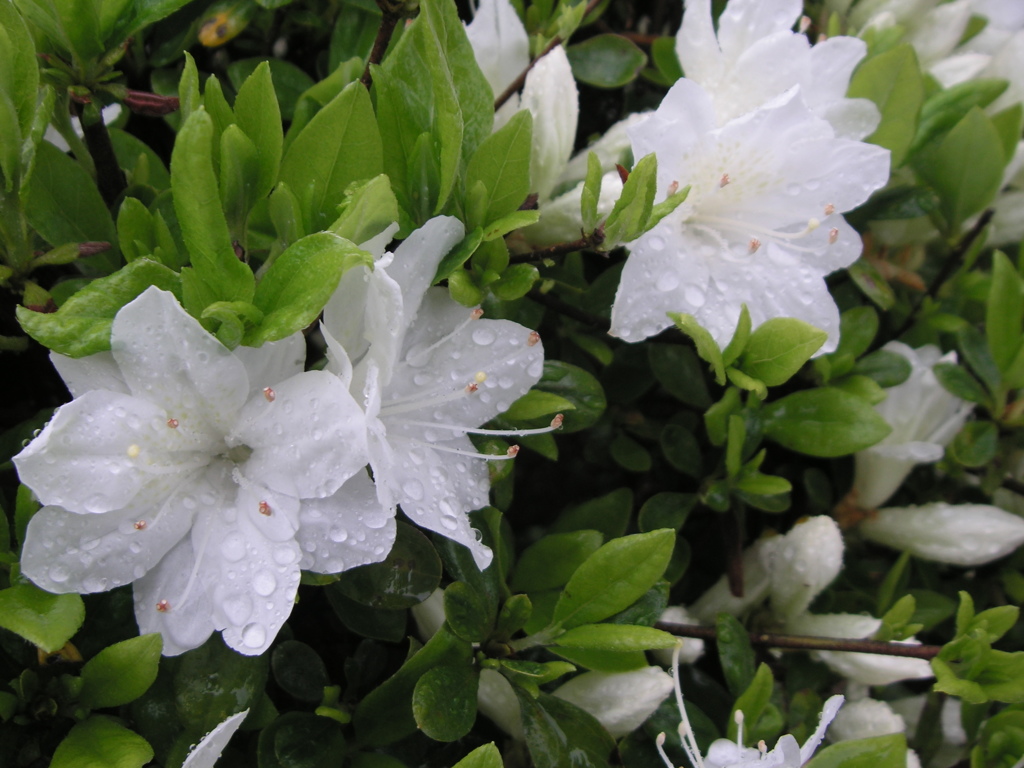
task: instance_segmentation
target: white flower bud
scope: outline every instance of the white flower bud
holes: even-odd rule
[[[834,742],[846,741],[890,734],[906,732],[906,724],[903,718],[898,714],[885,702],[873,699],[865,699],[849,703],[841,710],[832,724],[829,733],[830,740]]]
[[[555,691],[554,695],[580,707],[595,717],[616,740],[629,733],[641,725],[673,690],[673,678],[658,667],[646,667],[629,672],[610,674],[598,672],[586,672],[570,680]]]
[[[955,352],[942,355],[937,347],[929,345],[916,350],[893,340],[882,349],[902,355],[912,364],[911,376],[902,384],[888,389],[886,399],[874,407],[893,428],[891,433],[877,445],[856,454],[856,468],[853,488],[856,492],[856,504],[865,509],[872,509],[884,504],[899,487],[916,464],[936,462],[944,455],[944,448],[958,432],[968,417],[973,405],[947,392],[939,383],[931,368],[938,362],[956,362]]]
[[[579,113],[578,93],[569,62],[563,47],[557,46],[534,65],[526,79],[521,98],[521,108],[529,110],[533,118],[531,169],[530,167],[531,189],[542,201],[549,198],[572,153]]]
[[[855,682],[871,685],[884,685],[901,680],[927,678],[934,676],[927,661],[921,659],[852,652],[813,651],[811,655],[829,666],[834,672]],[[871,637],[881,624],[879,619],[865,615],[843,614],[832,614],[816,615],[806,613],[786,623],[785,631],[790,634],[847,639],[863,639]],[[908,644],[920,644],[915,639],[901,641]]]
[[[1009,554],[1024,542],[1024,519],[991,505],[933,503],[915,507],[884,509],[862,523],[860,529],[865,536],[875,542],[906,551],[923,559],[967,567],[986,564]]]
[[[783,623],[805,611],[816,596],[836,578],[842,568],[844,547],[842,535],[836,522],[829,516],[816,516],[799,523],[785,535],[772,541],[772,545],[763,550],[763,562],[770,575],[772,609],[777,619]]]
[[[504,731],[514,738],[522,740],[524,736],[520,707],[515,693],[507,679],[497,671],[484,668],[480,674],[477,695],[478,710],[489,718]]]
[[[438,588],[424,601],[412,607],[411,612],[417,628],[417,635],[425,642],[431,638],[440,628],[445,620],[444,604],[443,599],[444,590]]]
[[[764,558],[761,550],[775,546],[778,537],[759,539],[743,553],[742,560],[744,579],[744,595],[738,598],[731,593],[727,578],[723,576],[689,608],[689,613],[702,623],[713,624],[719,612],[724,612],[734,616],[741,616],[764,601],[770,592],[771,583],[768,571],[763,562]]]
[[[705,642],[699,638],[681,638],[682,646],[679,656],[680,664],[691,664],[695,662],[703,655],[705,648]],[[696,622],[683,606],[670,606],[661,614],[660,621],[682,624],[692,624]],[[655,659],[660,663],[666,666],[671,666],[673,655],[673,649],[659,649],[651,652]]]

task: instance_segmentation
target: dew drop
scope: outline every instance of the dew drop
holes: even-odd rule
[[[662,251],[665,247],[665,243],[664,239],[659,236],[653,235],[647,239],[647,243],[652,250],[658,251]]]
[[[659,291],[666,292],[675,290],[679,285],[679,280],[676,274],[672,272],[663,272],[658,278],[656,282],[656,287]]]
[[[417,480],[411,479],[402,484],[402,491],[410,498],[414,500],[419,500],[423,498],[424,494],[424,490],[422,484]]]
[[[690,285],[684,289],[684,299],[691,307],[702,307],[706,300],[706,294],[700,287]]]
[[[477,344],[481,346],[486,346],[492,344],[495,339],[495,335],[493,331],[485,327],[481,327],[474,330],[472,334],[472,340]]]
[[[49,579],[56,583],[62,583],[68,580],[71,574],[65,566],[58,564],[51,567],[48,572]]]
[[[329,538],[336,543],[343,543],[349,538],[348,530],[340,526],[337,526],[330,529],[329,534]]]
[[[232,532],[225,537],[220,546],[221,554],[230,562],[236,562],[242,559],[245,554],[245,543],[243,537],[238,532]]]
[[[239,593],[234,593],[225,598],[221,606],[225,615],[232,624],[237,625],[242,625],[251,617],[253,610],[252,600],[246,595]]]
[[[259,595],[265,597],[272,595],[278,585],[275,576],[268,570],[264,569],[255,574],[252,581],[253,590]]]
[[[243,628],[241,635],[242,642],[246,647],[255,649],[263,646],[266,639],[266,630],[262,625],[255,623],[251,623]]]
[[[295,553],[291,546],[284,545],[278,545],[273,552],[273,558],[275,563],[284,566],[288,565],[294,562],[295,558]]]

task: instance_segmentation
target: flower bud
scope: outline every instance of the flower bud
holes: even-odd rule
[[[897,733],[905,733],[907,723],[886,702],[868,698],[849,703],[838,714],[831,726],[829,733],[830,740],[834,742],[846,741]]]
[[[695,662],[703,655],[705,648],[704,640],[687,637],[682,639],[682,646],[679,656],[680,663],[691,664]],[[682,624],[692,624],[696,622],[683,606],[670,606],[661,614],[660,621]],[[660,649],[651,651],[652,655],[663,665],[670,666],[673,658],[673,649]]]
[[[774,540],[764,550],[764,564],[770,575],[772,609],[778,619],[784,622],[804,612],[816,596],[835,579],[842,568],[844,547],[842,535],[836,522],[828,516],[816,516],[799,523],[785,535]]]
[[[505,732],[514,738],[522,740],[524,736],[521,713],[517,697],[511,685],[503,675],[495,670],[484,668],[480,673],[477,695],[478,710],[489,718]]]
[[[538,194],[541,201],[549,198],[572,153],[579,113],[578,94],[567,55],[561,46],[557,46],[535,64],[526,79],[521,99],[521,108],[529,110],[533,118],[532,149],[530,174],[532,191]]]
[[[616,740],[629,733],[641,725],[673,690],[673,678],[658,667],[647,667],[629,672],[610,674],[599,672],[586,672],[565,683],[555,691],[554,695],[580,707],[595,717]]]
[[[884,509],[862,523],[860,529],[864,536],[875,542],[906,551],[922,559],[968,567],[986,564],[1009,554],[1024,542],[1024,519],[991,505],[934,503],[915,507]]]

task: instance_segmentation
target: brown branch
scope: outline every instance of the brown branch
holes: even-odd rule
[[[561,36],[555,36],[537,57],[530,61],[528,65],[496,99],[494,103],[494,111],[498,110],[517,92],[522,88],[529,73],[538,61],[563,42]],[[590,14],[603,0],[590,0],[583,14],[583,18]]]
[[[363,73],[359,81],[369,90],[372,84],[371,65],[379,65],[387,49],[395,29],[402,16],[400,3],[393,6],[383,0],[377,0],[382,12],[382,19]]]
[[[99,120],[88,126],[82,119],[83,138],[95,164],[97,186],[104,201],[109,208],[127,187],[127,181],[116,157],[108,131],[101,115]],[[79,116],[81,121],[81,110]]]
[[[596,247],[603,243],[605,238],[603,223],[595,229],[591,234],[582,236],[575,241],[560,243],[523,254],[511,256],[509,260],[510,264],[539,262],[545,259],[557,257],[571,253]]]
[[[924,659],[928,660],[937,656],[942,649],[942,646],[907,644],[903,643],[789,635],[769,633],[750,633],[750,640],[753,645],[777,648],[866,653],[872,654]],[[713,641],[718,638],[715,628],[666,622],[658,622],[655,627],[661,630],[680,637],[689,637]]]

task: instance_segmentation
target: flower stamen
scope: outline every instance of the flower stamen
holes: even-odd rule
[[[728,173],[723,173],[719,181],[719,188],[723,188],[732,182]]]
[[[133,523],[133,528],[138,531],[146,530],[147,524],[145,520],[140,520]]]
[[[528,347],[532,347],[540,342],[540,335],[535,331],[530,333],[526,343]]]
[[[260,514],[268,517],[272,515],[272,508],[265,500],[261,500],[258,506],[258,510]]]
[[[756,252],[760,248],[761,244],[760,240],[756,238],[751,238],[749,242],[749,252],[752,254]]]
[[[169,428],[176,429],[179,425],[179,421],[174,418],[169,418],[166,423]]]
[[[263,389],[262,391],[265,398],[268,402],[272,402],[276,399],[276,394],[272,388],[268,386]]]
[[[835,207],[833,203],[829,203],[825,205],[824,210],[825,216],[829,216],[835,213]]]
[[[126,453],[129,459],[133,459],[137,458],[141,452],[141,448],[136,444],[132,444],[127,448]]]
[[[170,611],[170,603],[165,599],[160,599],[156,604],[156,609],[158,612],[165,613]]]
[[[828,243],[831,245],[836,243],[838,239],[839,233],[838,228],[831,228],[829,232]]]

